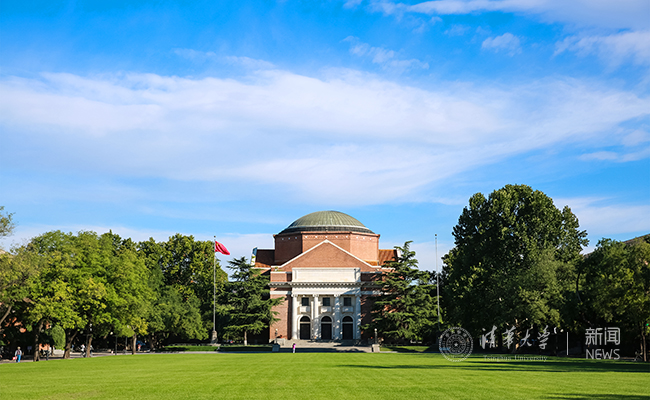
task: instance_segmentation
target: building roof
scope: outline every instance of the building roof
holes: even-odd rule
[[[375,234],[356,219],[344,213],[336,211],[320,211],[305,215],[295,221],[279,234],[307,231],[346,231]]]

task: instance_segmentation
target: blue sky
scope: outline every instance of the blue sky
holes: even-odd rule
[[[588,233],[592,248],[601,237],[627,239],[650,232],[650,1],[446,0],[423,2],[356,1],[43,1],[0,1],[0,202],[18,223],[14,236],[0,242],[6,248],[49,230],[113,232],[139,240],[163,240],[177,232],[208,240],[215,235],[237,256],[248,255],[253,247],[272,248],[272,236],[307,212],[332,209],[351,214],[381,236],[382,249],[412,240],[423,269],[435,269],[435,233],[440,257],[453,246],[452,229],[469,197],[478,191],[487,194],[507,184],[526,184],[551,196],[558,207],[570,206]]]

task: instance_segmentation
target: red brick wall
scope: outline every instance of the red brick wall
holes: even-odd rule
[[[278,337],[282,336],[282,337],[286,339],[290,339],[291,335],[291,323],[290,319],[291,307],[291,303],[292,299],[290,295],[274,295],[272,291],[270,298],[283,298],[284,302],[272,309],[280,314],[275,316],[280,320],[274,323],[276,324],[272,324],[269,330],[269,341],[273,341],[275,337],[275,329],[279,330],[278,331]]]

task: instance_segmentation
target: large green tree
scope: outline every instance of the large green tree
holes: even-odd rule
[[[220,306],[219,311],[221,315],[226,317],[225,336],[231,338],[242,338],[246,346],[249,333],[258,334],[278,320],[275,316],[278,313],[273,311],[273,307],[282,303],[283,299],[279,298],[270,298],[270,292],[268,287],[269,277],[260,274],[260,271],[247,262],[245,256],[229,262],[229,268],[234,270],[232,276],[234,280],[225,284],[220,295]]]
[[[398,259],[387,262],[384,266],[390,270],[383,275],[382,294],[375,299],[372,311],[372,323],[362,327],[366,332],[376,329],[383,338],[394,342],[405,341],[419,341],[429,338],[434,330],[439,317],[436,303],[435,286],[430,284],[431,276],[429,272],[419,270],[415,252],[410,250],[410,242],[406,242],[403,247],[396,246],[398,253]]]
[[[609,239],[604,239],[599,242],[595,251],[585,258],[580,270],[580,289],[581,303],[579,308],[586,324],[591,328],[612,325],[622,328],[624,337],[639,339],[640,349],[645,361],[647,361],[647,337],[650,332],[650,268],[650,234],[629,243],[620,242]]]
[[[563,312],[575,298],[575,288],[576,264],[581,260],[580,251],[587,244],[586,233],[579,230],[578,220],[567,205],[561,210],[555,207],[553,200],[541,192],[524,185],[508,185],[486,196],[478,192],[469,199],[469,206],[465,207],[453,231],[455,246],[444,258],[442,285],[443,292],[442,299],[448,322],[461,325],[475,334],[479,334],[495,325],[500,328],[515,326],[519,333],[535,325],[543,326],[547,324],[558,326],[569,324]]]
[[[39,335],[45,323],[55,323],[66,331],[65,357],[69,357],[73,342],[81,334],[85,335],[86,348],[89,353],[94,336],[105,336],[111,331],[124,336],[133,336],[137,333],[146,333],[146,310],[151,299],[150,289],[147,285],[147,270],[143,260],[139,259],[133,243],[130,239],[123,240],[110,232],[100,236],[93,232],[80,232],[76,235],[54,231],[34,238],[27,248],[38,257],[42,267],[39,275],[30,280],[29,289],[30,302],[22,320],[33,327],[36,345],[39,341]]]
[[[213,288],[213,269],[216,268],[216,280],[219,287],[228,278],[214,257],[214,244],[210,241],[196,241],[193,236],[187,236],[176,234],[164,242],[156,242],[152,239],[138,244],[138,250],[150,271],[149,284],[156,295],[148,316],[150,327],[150,340],[155,347],[161,341],[169,338],[190,339],[204,339],[208,337],[208,332],[212,330]]]

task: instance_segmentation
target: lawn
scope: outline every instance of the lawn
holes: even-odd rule
[[[650,364],[574,359],[550,359],[544,362],[532,361],[487,361],[481,356],[474,356],[463,362],[448,362],[440,354],[422,353],[265,353],[243,354],[229,353],[187,354],[165,354],[127,355],[0,365],[0,398],[6,399],[230,399],[452,399],[628,399],[647,399],[650,392]]]

